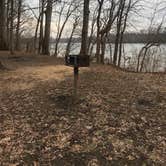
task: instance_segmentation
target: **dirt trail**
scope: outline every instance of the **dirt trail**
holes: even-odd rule
[[[166,120],[166,75],[162,74],[140,74],[123,72],[108,66],[93,65],[88,69],[81,69],[79,88],[79,96],[76,105],[72,105],[72,87],[73,83],[72,76],[72,69],[64,66],[62,61],[52,58],[42,57],[24,58],[11,58],[7,60],[2,60],[13,70],[0,72],[0,165],[4,166],[12,164],[19,165],[67,165],[99,165],[103,166],[108,165],[163,165],[166,161],[165,153],[166,145],[166,132],[165,128]]]

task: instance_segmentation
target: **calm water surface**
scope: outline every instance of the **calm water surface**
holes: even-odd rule
[[[148,55],[157,57],[156,62],[157,60],[158,66],[158,71],[164,71],[166,67],[166,44],[163,44],[159,47],[153,47]],[[138,55],[139,53],[139,52],[144,45],[145,44],[140,43],[136,44],[128,43],[130,44],[126,43],[128,44],[124,44],[123,49],[123,57],[132,57],[130,58],[134,61]],[[74,43],[71,48],[71,54],[79,54],[80,48],[80,43]],[[64,43],[60,43],[59,46],[59,51],[58,55],[60,56],[64,56],[65,55],[66,45],[68,44]],[[110,46],[108,43],[106,46],[105,58],[110,59]],[[51,44],[51,48],[50,49],[52,55],[54,52],[55,44]],[[114,44],[111,45],[111,51],[113,55],[114,49]],[[92,52],[92,54],[95,54],[95,49],[96,51],[95,45]],[[123,59],[125,58],[122,58],[122,65],[123,63]]]

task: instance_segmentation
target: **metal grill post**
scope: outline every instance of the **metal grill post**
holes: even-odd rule
[[[74,67],[74,99],[76,102],[77,96],[78,83],[78,79],[79,69],[78,67]]]

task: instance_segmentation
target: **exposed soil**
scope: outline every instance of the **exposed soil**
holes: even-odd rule
[[[5,67],[10,69],[10,71],[2,70],[0,72],[0,165],[4,166],[13,165],[17,166],[26,165],[32,165],[36,166],[40,165],[67,166],[90,166],[131,165],[135,166],[146,165],[166,165],[166,74],[146,74],[130,73],[118,70],[110,66],[93,65],[89,68],[80,69],[79,90],[77,101],[74,100],[72,95],[73,91],[72,87],[73,83],[72,68],[64,66],[62,60],[51,57],[25,56],[18,56],[12,57],[1,57],[0,59]]]

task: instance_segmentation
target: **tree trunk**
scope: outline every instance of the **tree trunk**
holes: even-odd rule
[[[86,56],[88,53],[88,47],[87,49],[88,43],[88,33],[89,17],[89,12],[90,14],[89,8],[89,4],[90,0],[84,0],[84,12],[83,21],[82,36],[81,47],[80,51],[80,55]]]
[[[58,40],[60,32],[61,26],[61,22],[63,11],[65,7],[65,3],[63,3],[63,6],[62,4],[61,8],[59,12],[59,15],[57,25],[57,29],[56,38],[55,45],[54,56],[57,57],[58,53],[58,47],[59,41]]]
[[[143,71],[144,63],[147,53],[148,49],[149,48],[145,48],[145,49],[141,63],[140,70],[141,73]]]
[[[140,51],[138,55],[137,64],[136,71],[139,72],[140,64],[140,60],[145,48],[147,47],[145,45]]]
[[[90,57],[91,56],[93,52],[93,48],[94,48],[95,43],[94,41],[91,45],[90,49],[88,50],[89,52]]]
[[[6,38],[7,44],[7,46],[9,50],[9,45],[10,41],[9,43],[10,39],[10,0],[7,0],[7,9],[6,14],[7,18],[6,25],[7,23],[6,28],[6,32],[7,40]]]
[[[103,35],[101,38],[101,50],[100,59],[100,63],[104,64],[104,59],[106,46],[106,35]]]
[[[0,50],[6,50],[7,48],[7,44],[5,34],[5,0],[0,0]]]
[[[115,46],[113,60],[113,64],[116,65],[117,64],[117,60],[118,56],[117,58],[118,54],[119,40],[120,33],[118,28],[118,30],[117,31],[115,43]]]
[[[10,17],[11,15],[10,20],[11,18],[10,23],[10,53],[13,54],[14,54],[14,41],[12,40],[14,40],[13,36],[14,38],[13,33],[13,27],[14,29],[13,25],[14,19],[13,21],[14,17],[14,0],[11,0],[11,10],[10,8],[11,12]]]
[[[71,15],[78,7],[78,5],[77,5],[72,9],[73,4],[74,6],[73,2],[75,1],[71,1],[71,2],[67,10],[67,14],[66,15],[63,23],[60,29],[60,24],[62,16],[62,13],[65,8],[64,9],[65,5],[63,5],[59,15],[59,16],[58,31],[56,41],[55,47],[55,51],[54,55],[57,56],[58,54],[58,47],[62,34],[66,24]]]
[[[88,54],[91,55],[90,51],[91,53],[91,44],[93,48],[94,42],[94,37],[93,39],[95,25],[96,21],[95,17],[95,13],[94,11],[92,22],[90,33],[89,39],[88,42]]]
[[[122,66],[121,65],[122,51],[123,37],[123,33],[120,33],[119,46],[119,52],[118,63],[118,67]]]
[[[40,12],[41,14],[40,18],[41,16],[40,21],[40,27],[39,40],[38,50],[38,54],[41,54],[42,50],[43,36],[43,24],[44,10],[44,0],[39,0],[39,2],[41,5],[40,4],[41,10]]]
[[[45,23],[45,30],[43,42],[43,46],[42,53],[45,55],[49,55],[50,53],[49,49],[50,35],[51,24],[52,10],[52,5],[53,1],[51,0],[47,0],[47,4],[46,11],[45,16],[46,14]]]
[[[120,41],[121,33],[120,35],[121,31],[122,21],[124,9],[125,8],[125,4],[126,0],[121,0],[123,1],[120,1],[119,13],[117,19],[117,30],[116,35],[115,46],[114,53],[113,64],[116,65],[117,65],[118,54]]]
[[[96,46],[96,53],[97,63],[100,63],[100,56],[101,44],[101,40],[99,32],[97,32]]]
[[[122,29],[120,34],[119,49],[119,54],[118,65],[120,68],[121,63],[122,51],[122,46],[124,33],[126,29],[128,16],[129,13],[131,8],[131,4],[132,0],[129,0],[128,5],[125,16],[124,15],[123,27],[120,29]],[[122,7],[124,11],[124,9],[126,0],[124,0],[124,5]]]
[[[104,0],[100,0],[102,1],[98,1],[99,6],[97,18],[97,31],[96,46],[96,53],[97,63],[100,63],[100,57],[101,43],[100,26],[101,27],[100,23],[100,19],[102,7],[104,2]]]
[[[59,33],[59,34],[56,40],[55,49],[54,56],[56,56],[57,58],[58,52],[58,47],[62,34],[62,33],[67,22],[69,17],[66,17],[65,21],[64,21]]]
[[[39,26],[41,15],[41,13],[38,18],[36,27],[35,31],[34,42],[34,53],[36,53],[36,48],[37,42],[38,32]]]
[[[74,26],[71,33],[71,34],[66,47],[66,51],[65,56],[68,56],[70,52],[72,39],[73,37],[74,29],[75,31]]]
[[[19,0],[18,5],[18,11],[17,20],[16,33],[16,42],[15,49],[18,51],[20,48],[20,33],[19,35],[20,30],[20,26],[21,12],[22,4],[22,0]]]
[[[71,34],[68,42],[66,48],[66,53],[65,54],[66,56],[69,55],[71,47],[71,44],[74,32],[75,32],[76,28],[78,25],[78,18],[76,18],[74,23],[73,26]]]

